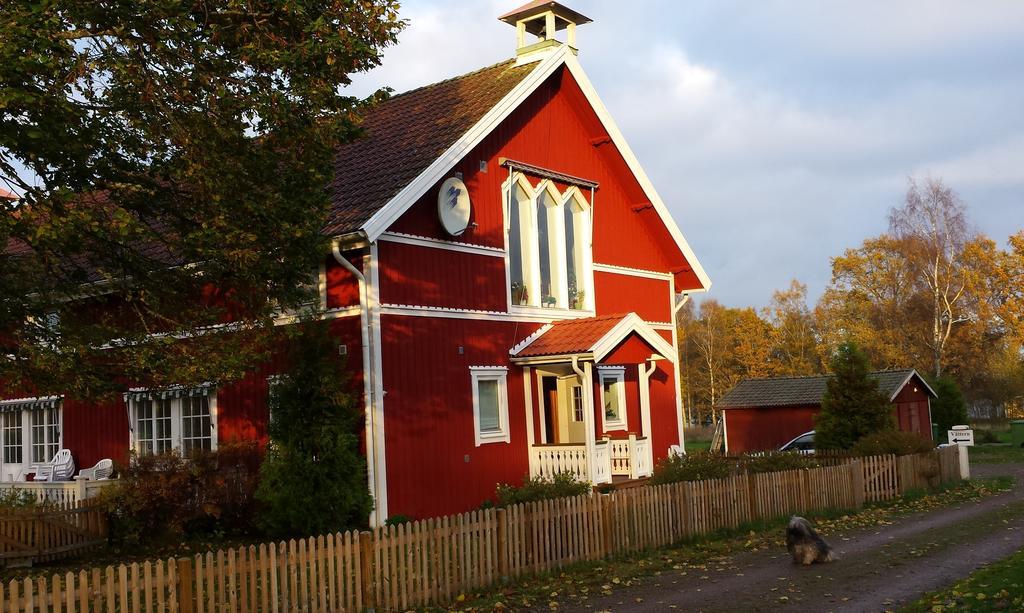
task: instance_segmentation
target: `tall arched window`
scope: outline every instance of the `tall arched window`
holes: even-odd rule
[[[532,280],[533,276],[531,263],[532,241],[532,191],[526,181],[520,176],[505,192],[507,199],[512,196],[507,204],[508,220],[508,233],[509,277],[511,301],[515,305],[530,305],[534,298],[531,294]]]
[[[567,307],[571,309],[584,309],[591,303],[589,271],[591,267],[588,260],[589,248],[589,204],[577,187],[571,187],[566,193],[563,205],[563,222],[565,239],[564,243],[565,279],[567,287]]]

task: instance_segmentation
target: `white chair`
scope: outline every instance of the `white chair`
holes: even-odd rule
[[[70,450],[66,449],[60,449],[54,457],[51,462],[39,465],[36,473],[34,477],[34,481],[66,481],[71,479],[75,471],[75,465]]]
[[[75,476],[75,480],[105,480],[109,479],[113,471],[113,463],[111,459],[101,459],[97,464],[90,468],[80,470],[78,475]]]

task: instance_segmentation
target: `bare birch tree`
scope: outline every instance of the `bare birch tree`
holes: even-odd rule
[[[966,214],[966,206],[957,193],[946,185],[941,179],[928,177],[921,184],[911,176],[904,204],[890,211],[890,232],[905,245],[907,260],[917,280],[927,288],[931,302],[931,336],[928,343],[931,350],[934,374],[938,376],[942,374],[944,352],[955,325],[969,320],[964,298],[968,275],[963,259],[964,248],[970,237]]]

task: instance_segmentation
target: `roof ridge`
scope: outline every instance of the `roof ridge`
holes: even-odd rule
[[[793,375],[775,376],[753,377],[745,377],[740,381],[790,380],[799,379],[827,378],[834,376],[834,373],[822,373],[813,375]],[[909,368],[885,369],[868,371],[868,375],[875,375],[889,373],[901,373],[916,372],[916,369],[907,367]]]

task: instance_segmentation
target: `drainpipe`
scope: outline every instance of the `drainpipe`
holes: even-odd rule
[[[677,314],[680,309],[688,302],[690,298],[689,294],[684,293],[681,298],[677,300],[673,310],[673,315]]]
[[[587,409],[584,413],[586,438],[588,476],[591,483],[596,483],[596,478],[594,456],[596,452],[596,437],[594,419],[593,384],[591,376],[590,362],[585,364],[585,370],[580,368],[578,356],[573,355],[571,364],[574,371],[583,383]]]
[[[647,440],[647,466],[649,470],[653,467],[653,444],[651,420],[650,391],[650,378],[656,369],[657,365],[655,356],[653,355],[649,359],[639,365],[639,376],[641,411],[641,418],[643,431],[643,435]]]
[[[356,278],[358,282],[360,306],[360,323],[363,369],[365,428],[365,440],[367,464],[367,475],[370,494],[375,503],[375,507],[370,516],[370,526],[378,525],[376,503],[378,499],[377,493],[375,469],[376,461],[374,442],[375,425],[373,421],[373,366],[370,342],[370,325],[366,281],[363,273],[350,262],[340,251],[339,242],[336,238],[332,243],[332,254],[336,261]]]

